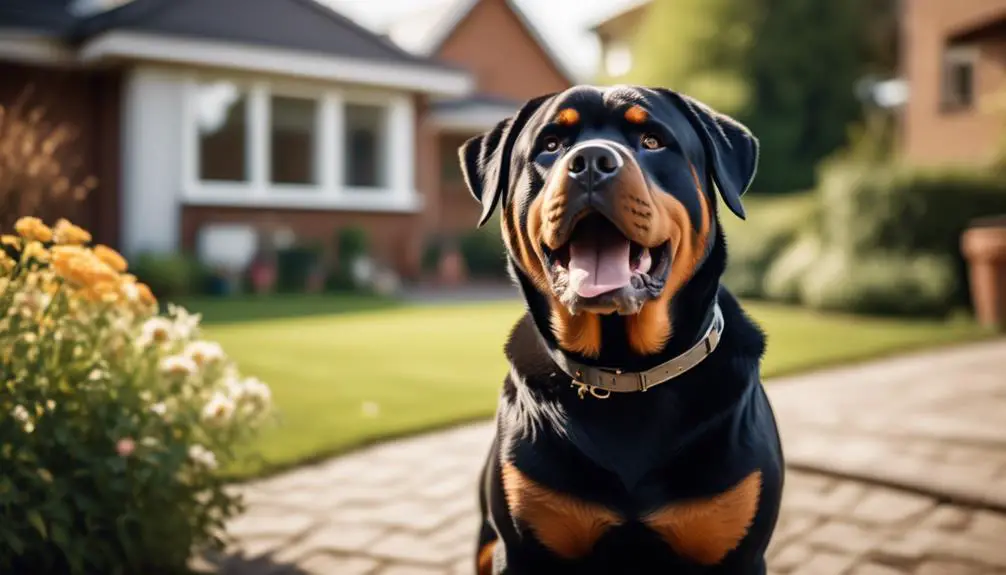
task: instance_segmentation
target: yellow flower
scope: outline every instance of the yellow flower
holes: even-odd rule
[[[110,267],[89,250],[80,246],[70,245],[59,245],[52,248],[52,267],[60,276],[80,286],[92,286],[105,283],[118,284],[118,274]]]
[[[16,266],[16,262],[5,253],[4,251],[0,250],[0,273],[6,274],[12,270]]]
[[[15,229],[21,237],[28,241],[33,240],[43,242],[49,242],[52,238],[52,230],[39,219],[35,217],[21,217],[15,224]]]
[[[143,283],[137,283],[136,287],[138,291],[138,296],[140,301],[148,305],[153,305],[157,304],[157,301],[149,287]]]
[[[128,265],[125,259],[115,250],[106,246],[99,244],[92,249],[96,257],[117,272],[121,273],[126,271]]]
[[[26,262],[32,259],[42,262],[48,262],[50,258],[50,252],[38,241],[31,241],[26,245],[22,255],[22,263]]]
[[[5,234],[0,237],[0,243],[4,246],[8,246],[12,247],[17,250],[21,249],[22,242],[20,237],[13,235]]]
[[[57,221],[53,231],[53,238],[56,244],[84,244],[90,242],[92,238],[90,233],[83,229],[73,224],[65,218]]]

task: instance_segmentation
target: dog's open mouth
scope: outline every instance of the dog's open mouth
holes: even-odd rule
[[[625,314],[638,312],[641,302],[659,295],[667,276],[670,260],[668,241],[654,248],[648,248],[629,239],[609,220],[600,214],[594,212],[580,220],[572,230],[569,241],[554,251],[544,250],[551,268],[553,283],[560,298],[571,308],[602,308]]]

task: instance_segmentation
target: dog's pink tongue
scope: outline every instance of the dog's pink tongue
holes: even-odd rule
[[[569,270],[571,286],[580,297],[589,298],[630,285],[631,276],[630,261],[630,242],[614,230],[596,230],[595,232],[576,239],[570,244]]]

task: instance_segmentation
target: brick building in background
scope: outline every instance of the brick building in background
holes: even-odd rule
[[[902,150],[908,161],[919,164],[962,163],[979,163],[989,159],[1006,133],[1006,106],[997,112],[989,109],[995,95],[1006,95],[1006,0],[902,0],[902,76],[907,82],[909,93],[907,105],[902,112]]]

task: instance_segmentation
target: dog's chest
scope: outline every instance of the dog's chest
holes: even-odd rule
[[[756,516],[761,498],[762,474],[756,469],[723,489],[700,497],[671,499],[669,490],[650,478],[638,494],[631,494],[617,503],[603,503],[596,498],[577,496],[558,487],[534,480],[511,464],[503,464],[503,485],[508,506],[514,518],[551,552],[566,559],[586,559],[602,545],[617,555],[649,554],[653,552],[682,560],[690,565],[716,566],[744,540]]]

